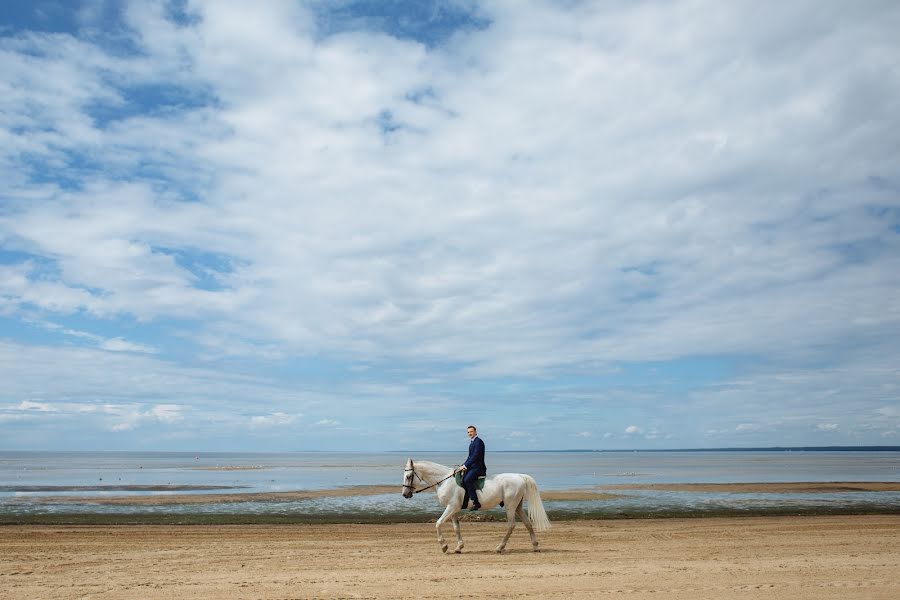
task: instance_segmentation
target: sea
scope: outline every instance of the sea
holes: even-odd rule
[[[428,522],[442,512],[433,493],[423,493],[406,500],[400,495],[405,459],[427,460],[451,466],[466,458],[459,453],[433,452],[332,453],[328,452],[252,453],[112,452],[6,452],[0,452],[0,523],[135,522]],[[900,491],[852,491],[835,488],[824,491],[789,493],[639,489],[620,489],[624,484],[848,482],[900,482],[900,448],[864,450],[778,449],[747,450],[492,452],[487,455],[488,475],[508,472],[532,474],[542,491],[582,490],[604,492],[587,499],[548,499],[543,502],[551,519],[605,518],[640,518],[674,516],[721,516],[771,514],[833,514],[900,513]],[[224,502],[220,494],[355,489],[384,485],[396,486],[396,492],[347,494],[288,500],[273,498],[258,501]],[[180,504],[146,501],[136,504],[104,504],[96,500],[112,497],[144,497],[158,500],[173,494],[207,495],[211,500]],[[488,520],[504,520],[505,514],[498,508],[483,515]]]

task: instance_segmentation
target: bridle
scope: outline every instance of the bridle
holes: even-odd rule
[[[415,494],[428,490],[453,477],[456,473],[455,469],[451,474],[437,482],[426,487],[415,490],[414,481],[415,476],[423,483],[427,484],[428,482],[415,471],[413,462],[410,459],[410,468],[404,469],[404,472],[412,472],[412,476],[409,484],[404,483],[403,487],[404,491],[408,488]]]

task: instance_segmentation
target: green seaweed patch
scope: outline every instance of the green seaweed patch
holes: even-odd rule
[[[436,515],[407,514],[337,513],[310,514],[220,513],[160,513],[156,512],[136,513],[66,513],[62,512],[23,514],[0,512],[0,525],[223,525],[246,524],[358,524],[435,523]],[[624,510],[547,510],[551,521],[681,518],[709,518],[755,516],[816,516],[839,515],[900,515],[900,506],[895,505],[848,507],[778,507],[745,509],[723,508],[710,509]],[[507,519],[502,513],[464,516],[460,520],[474,522],[502,522]]]

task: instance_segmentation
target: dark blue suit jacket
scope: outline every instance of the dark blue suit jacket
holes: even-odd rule
[[[464,464],[468,470],[467,475],[474,472],[479,476],[486,476],[486,466],[484,461],[485,449],[484,442],[477,435],[470,443],[468,457]]]

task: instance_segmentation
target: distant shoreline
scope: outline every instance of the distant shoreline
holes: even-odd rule
[[[704,448],[669,448],[599,449],[595,448],[573,449],[491,450],[492,453],[644,453],[697,452],[900,452],[900,446],[771,446],[769,447],[726,447]],[[210,456],[239,454],[244,455],[324,454],[421,454],[459,452],[457,448],[451,449],[377,450],[308,450],[254,451],[238,450],[230,451],[206,451],[194,449],[157,451],[151,450],[50,450],[36,449],[26,450],[0,449],[0,456],[7,454],[108,454],[182,455],[186,454]]]
[[[825,446],[803,447],[758,447],[684,448],[649,449],[645,448],[635,449],[575,449],[553,450],[491,450],[497,453],[665,453],[688,452],[832,452],[900,452],[900,446]],[[416,451],[386,451],[392,453],[415,452],[425,453],[430,452],[447,452],[418,450]]]

